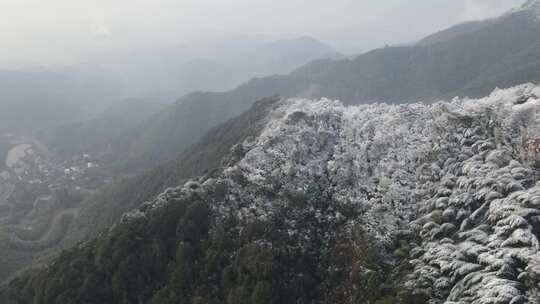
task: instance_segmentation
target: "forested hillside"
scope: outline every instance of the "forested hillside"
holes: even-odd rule
[[[177,187],[171,188],[124,216],[120,222],[94,240],[83,243],[63,253],[49,266],[22,276],[10,284],[8,293],[12,303],[435,303],[535,303],[539,301],[538,237],[538,135],[540,131],[540,86],[524,85],[512,89],[495,91],[489,97],[476,100],[457,100],[432,104],[344,106],[336,101],[292,99],[279,102],[263,115],[264,128],[248,137],[229,138],[237,141],[216,168]]]
[[[130,129],[136,126],[150,116],[160,111],[166,104],[151,100],[132,98],[116,102],[104,111],[89,118],[51,128],[47,128],[37,131],[35,136],[46,145],[57,158],[69,158],[76,155],[89,154],[105,162],[111,155],[111,141],[115,140],[125,132]]]
[[[200,141],[188,148],[174,160],[165,163],[143,174],[130,178],[122,179],[112,184],[96,194],[87,198],[81,205],[83,206],[80,213],[71,226],[63,242],[64,246],[71,245],[78,241],[88,239],[109,227],[118,221],[124,213],[137,207],[144,202],[152,199],[158,194],[167,188],[184,183],[187,179],[209,173],[214,169],[219,167],[224,157],[229,154],[232,146],[252,136],[257,136],[264,125],[265,118],[279,100],[279,98],[266,98],[256,102],[249,111],[209,131]]]
[[[42,182],[37,182],[30,176],[21,181],[12,168],[7,175],[16,180],[13,184],[5,180],[5,171],[0,178],[0,273],[0,286],[24,269],[45,263],[63,249],[69,247],[82,240],[87,240],[106,230],[120,219],[122,214],[151,199],[168,187],[183,183],[185,179],[203,174],[207,169],[217,167],[223,156],[229,152],[231,146],[246,137],[256,135],[264,122],[263,118],[278,99],[267,98],[256,103],[250,111],[220,126],[178,156],[176,160],[167,162],[140,175],[131,177],[119,176],[110,182],[106,182],[114,168],[96,167],[86,169],[88,160],[82,159],[83,163],[68,163],[68,168],[83,168],[89,171],[84,174],[73,175],[64,173],[65,163],[41,162],[39,167],[43,167],[50,178],[40,176],[36,177]],[[76,131],[73,140],[89,140],[100,137],[78,137]],[[95,135],[101,129],[89,128],[88,131]],[[50,170],[58,166],[62,169],[60,173]],[[65,132],[73,131],[66,127]],[[55,157],[62,159],[56,152]],[[102,128],[108,126],[101,123]],[[0,142],[5,145],[10,142]],[[94,184],[100,188],[93,188]]]
[[[19,130],[38,129],[57,126],[81,120],[91,113],[95,113],[105,108],[112,101],[121,98],[122,93],[110,83],[97,76],[99,72],[94,70],[83,73],[66,68],[57,70],[39,69],[23,71],[0,70],[0,130]]]
[[[347,104],[364,104],[374,102],[429,102],[461,96],[479,97],[487,94],[497,87],[507,87],[523,83],[540,81],[540,23],[536,6],[526,6],[522,9],[510,12],[498,18],[458,26],[426,38],[416,45],[404,47],[389,47],[372,51],[350,59],[317,61],[307,64],[288,75],[267,77],[254,79],[231,91],[220,93],[193,93],[179,99],[176,104],[165,109],[115,140],[113,147],[119,157],[119,163],[125,168],[150,167],[165,160],[173,159],[177,153],[196,141],[212,127],[248,109],[253,102],[259,98],[276,94],[285,96],[337,98]]]

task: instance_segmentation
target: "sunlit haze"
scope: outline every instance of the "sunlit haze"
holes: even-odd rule
[[[326,0],[225,0],[95,0],[91,1],[73,0],[0,0],[0,48],[2,52],[0,68],[33,67],[70,64],[92,60],[110,52],[123,52],[134,49],[162,48],[184,46],[206,49],[209,45],[222,44],[227,41],[266,40],[293,38],[300,36],[311,36],[329,44],[339,51],[346,53],[356,53],[387,44],[406,43],[461,21],[491,17],[520,4],[524,0],[386,0],[382,1],[362,0],[335,0],[330,9]]]

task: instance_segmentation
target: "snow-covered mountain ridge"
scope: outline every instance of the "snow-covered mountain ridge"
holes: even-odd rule
[[[284,100],[272,114],[262,135],[236,147],[239,160],[231,163],[219,176],[191,182],[180,188],[170,189],[156,201],[147,204],[143,209],[169,201],[170,197],[187,195],[192,192],[203,193],[215,192],[216,188],[227,189],[221,200],[214,200],[212,206],[220,215],[235,214],[240,223],[273,218],[281,209],[290,208],[291,196],[304,198],[306,205],[287,214],[283,228],[301,244],[314,237],[313,233],[323,233],[327,245],[336,236],[333,231],[322,231],[316,226],[327,227],[329,222],[345,227],[342,237],[353,232],[358,224],[378,242],[382,250],[397,237],[409,237],[411,249],[409,258],[413,268],[405,284],[413,293],[426,295],[432,303],[538,303],[540,275],[540,186],[537,168],[538,137],[540,133],[540,86],[524,85],[506,90],[497,90],[488,97],[476,100],[460,99],[435,104],[343,106],[340,102],[323,99],[315,101],[299,99]],[[299,224],[304,218],[316,218],[316,225],[306,228]],[[341,211],[355,209],[352,216]]]
[[[507,13],[507,15],[519,12],[524,12],[522,11],[530,12],[540,18],[540,1],[538,0],[527,0],[522,6],[511,10]]]
[[[527,2],[523,4],[522,9],[529,10],[533,10],[540,14],[540,1],[536,0],[528,0]]]
[[[92,303],[292,303],[507,304],[540,303],[540,181],[540,86],[528,84],[495,92],[483,99],[463,99],[427,104],[344,106],[340,101],[295,99],[274,100],[265,104],[257,131],[237,141],[219,167],[178,187],[170,188],[135,211],[125,214],[121,222],[96,239],[70,249],[42,270],[13,281],[8,291],[13,303],[33,303],[47,297],[51,303],[79,303],[96,297],[95,290],[105,290]]]

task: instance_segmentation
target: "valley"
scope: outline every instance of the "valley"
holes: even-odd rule
[[[32,137],[7,133],[2,135],[5,160],[3,168],[0,174],[0,249],[4,258],[0,260],[0,282],[4,281],[13,274],[9,267],[23,268],[32,263],[34,258],[41,256],[45,250],[53,248],[61,241],[67,230],[69,225],[78,214],[81,201],[86,197],[96,192],[98,188],[112,181],[112,178],[100,164],[88,154],[76,155],[66,160],[60,160],[51,154],[48,147]]]

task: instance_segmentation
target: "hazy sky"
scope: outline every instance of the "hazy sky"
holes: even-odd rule
[[[464,20],[479,19],[497,15],[524,2],[524,0],[84,0],[0,0],[0,68],[10,68],[19,66],[62,65],[83,61],[92,53],[145,47],[168,47],[182,45],[199,45],[218,40],[252,38],[278,39],[309,35],[328,43],[343,52],[357,52],[387,44],[394,44],[415,40],[425,35]]]

